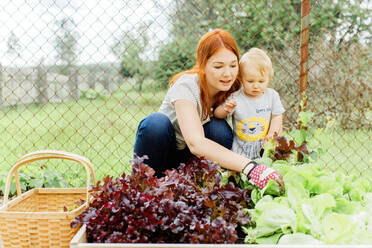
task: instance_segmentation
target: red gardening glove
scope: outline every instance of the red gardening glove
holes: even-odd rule
[[[253,161],[249,163],[248,163],[246,167],[243,169],[243,173],[247,175],[249,179],[249,182],[256,186],[260,189],[262,190],[267,184],[270,179],[274,180],[279,186],[280,193],[284,193],[284,185],[283,178],[281,174],[275,170],[265,165],[261,164],[257,164],[257,163]]]

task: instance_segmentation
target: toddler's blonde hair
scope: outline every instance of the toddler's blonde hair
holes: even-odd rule
[[[241,72],[242,72],[241,75],[244,76],[243,72],[245,66],[255,66],[261,74],[262,75],[268,75],[270,81],[273,76],[274,72],[272,67],[272,63],[266,52],[258,48],[253,47],[255,48],[252,48],[241,57],[239,64]]]

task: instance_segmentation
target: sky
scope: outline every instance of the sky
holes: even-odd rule
[[[77,0],[0,0],[0,63],[4,66],[33,66],[38,64],[43,57],[46,64],[51,64],[55,63],[56,53],[54,47],[56,26],[55,21],[65,17],[72,17],[77,26],[76,29],[80,36],[78,43],[79,51],[78,64],[84,64],[106,62],[111,62],[116,60],[110,49],[117,39],[121,37],[124,31],[131,30],[135,30],[136,25],[143,21],[154,21],[148,33],[152,39],[152,47],[166,39],[167,35],[167,24],[165,15],[158,9],[154,5],[153,0],[91,0],[87,1]],[[20,57],[8,53],[7,42],[12,31],[19,38],[20,49]],[[165,2],[168,0],[161,0]]]

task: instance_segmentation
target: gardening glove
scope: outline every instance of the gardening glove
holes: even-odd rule
[[[280,193],[283,194],[284,192],[284,185],[283,178],[281,174],[275,170],[267,166],[262,164],[258,164],[254,161],[251,161],[243,168],[242,173],[244,173],[248,178],[250,183],[256,186],[261,190],[265,187],[270,179],[274,180],[278,185],[279,187]]]

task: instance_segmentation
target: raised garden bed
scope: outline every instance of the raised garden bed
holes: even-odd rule
[[[70,248],[109,248],[153,248],[193,248],[198,248],[196,247],[205,248],[231,248],[229,247],[238,248],[247,248],[251,247],[258,248],[257,245],[229,244],[152,244],[148,243],[144,244],[127,244],[123,243],[111,244],[87,243],[86,234],[86,229],[84,224],[73,238],[70,244]],[[274,245],[268,245],[267,248],[278,247]]]
[[[336,248],[372,248],[372,245],[261,245],[227,244],[148,244],[150,243],[142,244],[127,244],[123,243],[111,244],[87,243],[85,225],[83,225],[73,238],[70,244],[70,248],[300,248]]]
[[[89,208],[72,222],[72,226],[86,224],[74,238],[70,247],[229,247],[372,247],[372,181],[362,176],[347,175],[320,167],[310,156],[305,143],[299,146],[278,137],[276,141],[281,145],[272,147],[272,156],[265,156],[258,162],[274,168],[283,176],[286,188],[284,195],[278,185],[272,180],[261,190],[251,184],[245,175],[220,169],[218,165],[203,159],[194,159],[176,169],[167,172],[165,177],[153,178],[154,171],[143,163],[143,158],[136,158],[130,175],[115,179],[108,177],[103,180],[103,184],[99,184],[93,188],[93,200]]]

